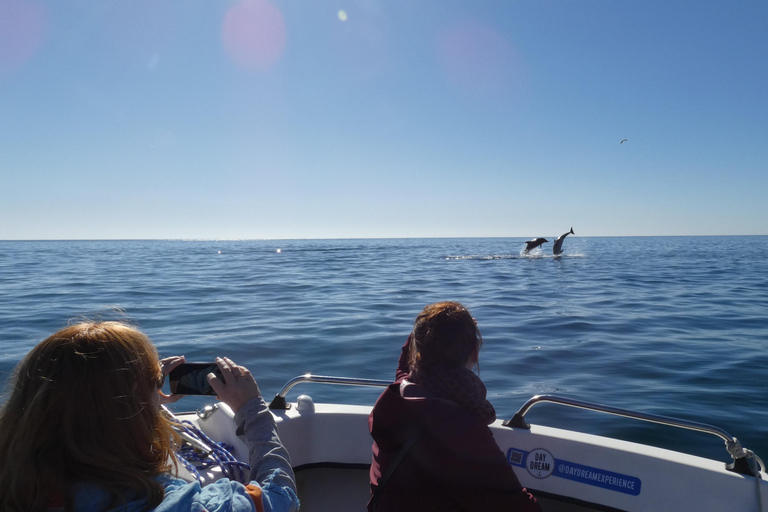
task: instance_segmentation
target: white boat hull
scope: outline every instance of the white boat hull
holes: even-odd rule
[[[497,443],[512,465],[521,483],[537,496],[546,512],[602,511],[619,510],[626,511],[683,512],[768,511],[768,488],[764,480],[727,471],[723,462],[640,444],[566,430],[534,425],[528,430],[503,426],[500,420],[490,425]],[[303,512],[342,511],[363,511],[370,495],[368,476],[372,441],[368,431],[368,416],[372,407],[332,404],[312,404],[308,400],[303,411],[294,404],[288,409],[273,411],[282,440],[289,452],[296,475]],[[235,434],[228,408],[224,406],[206,420],[200,420],[193,414],[189,416],[212,438],[235,446],[234,455],[246,461],[247,449]]]

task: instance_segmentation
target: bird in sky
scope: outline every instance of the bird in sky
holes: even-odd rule
[[[626,139],[624,139],[619,143],[622,144],[624,142],[628,140],[629,139],[624,138]]]

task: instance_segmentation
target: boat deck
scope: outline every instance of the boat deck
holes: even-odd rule
[[[368,467],[328,467],[298,468],[296,475],[298,491],[301,501],[301,512],[352,511],[365,511],[367,503],[370,497]],[[545,512],[604,512],[620,510],[601,506],[582,504],[545,496],[537,492],[537,499]]]

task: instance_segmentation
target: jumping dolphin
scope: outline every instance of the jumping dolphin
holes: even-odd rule
[[[524,248],[524,253],[528,253],[529,251],[538,247],[544,243],[546,243],[549,241],[544,238],[535,238],[535,239],[525,242],[526,246],[525,250]]]
[[[558,237],[553,247],[553,254],[556,256],[562,253],[562,244],[567,235],[571,234],[575,234],[572,228],[571,227],[570,231]]]

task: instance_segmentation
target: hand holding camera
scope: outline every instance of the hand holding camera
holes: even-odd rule
[[[175,364],[168,374],[170,383],[171,393],[170,397],[188,395],[217,395],[218,399],[228,404],[235,412],[248,401],[261,395],[257,382],[247,368],[236,365],[230,358],[216,358],[215,363],[187,363],[174,361]]]

